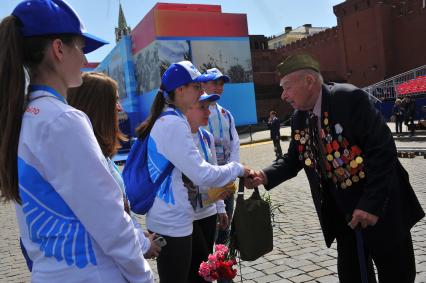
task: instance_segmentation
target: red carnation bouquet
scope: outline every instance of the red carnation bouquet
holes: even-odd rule
[[[236,263],[235,257],[230,256],[229,249],[226,245],[215,245],[215,252],[209,255],[208,261],[201,263],[198,271],[200,276],[205,280],[211,282],[218,279],[231,280],[236,276],[237,272],[233,267]]]

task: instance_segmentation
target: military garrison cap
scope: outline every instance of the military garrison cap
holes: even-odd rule
[[[296,55],[292,55],[288,57],[282,62],[277,66],[277,71],[280,76],[281,77],[285,76],[296,71],[303,69],[311,69],[320,72],[320,67],[318,62],[309,55],[307,54],[298,54]]]

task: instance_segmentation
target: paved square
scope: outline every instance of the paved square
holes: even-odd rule
[[[244,282],[281,282],[314,282],[329,283],[338,282],[336,271],[336,255],[335,244],[328,250],[325,245],[311,197],[306,176],[302,171],[297,177],[282,184],[270,192],[274,204],[282,204],[282,212],[275,215],[276,224],[274,228],[274,250],[264,257],[252,262],[241,262],[241,271]],[[0,204],[0,283],[25,282],[30,282],[30,276],[19,248],[19,239],[13,206],[9,204]],[[409,173],[412,184],[423,207],[426,208],[426,159],[418,157],[412,159],[400,159]],[[241,147],[241,161],[255,168],[262,168],[270,164],[274,158],[272,142]],[[416,282],[426,283],[426,220],[422,219],[412,230],[417,266],[417,277]],[[283,150],[287,149],[289,143],[283,143]],[[155,271],[155,262],[149,261]],[[144,218],[139,217],[142,223]],[[239,281],[239,276],[235,281]]]

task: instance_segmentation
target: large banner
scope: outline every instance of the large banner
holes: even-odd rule
[[[152,102],[161,84],[161,76],[170,64],[178,61],[189,60],[203,72],[210,68],[216,67],[231,78],[231,82],[225,85],[224,92],[219,102],[223,106],[232,112],[237,125],[244,125],[257,123],[253,75],[246,14],[238,14],[222,13],[220,5],[206,5],[157,3],[153,8],[131,32],[131,37],[124,37],[96,69],[108,74],[118,82],[121,102],[129,117],[132,129],[149,115]]]
[[[215,67],[219,69],[231,78],[231,82],[226,84],[224,92],[219,104],[230,110],[233,114],[237,125],[244,125],[257,123],[255,99],[253,80],[253,74],[249,42],[248,38],[244,37],[240,38],[190,38],[186,39],[176,38],[166,38],[162,37],[149,45],[138,52],[133,57],[135,62],[136,70],[137,89],[140,96],[138,99],[142,119],[146,118],[149,114],[150,106],[161,84],[161,76],[167,67],[172,63],[184,60],[191,60],[200,71],[204,72],[208,69]]]

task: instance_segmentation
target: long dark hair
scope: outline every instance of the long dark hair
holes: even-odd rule
[[[117,98],[117,82],[108,76],[102,73],[93,72],[89,72],[82,75],[83,84],[79,87],[68,89],[67,99],[69,104],[75,108],[80,110],[87,114],[91,122],[98,142],[104,155],[108,157],[112,157],[120,147],[120,140],[124,141],[128,140],[119,129],[118,121]]]
[[[1,199],[6,201],[13,200],[20,203],[18,187],[17,156],[19,136],[25,105],[25,68],[32,79],[37,76],[37,68],[43,60],[45,55],[45,51],[49,43],[55,38],[59,38],[66,44],[72,43],[75,37],[71,35],[65,35],[24,38],[20,33],[19,27],[21,26],[20,20],[13,16],[9,16],[0,21],[0,41],[2,45],[0,49],[0,183]]]
[[[143,139],[148,136],[155,122],[158,118],[162,112],[166,104],[172,106],[174,101],[175,95],[174,91],[167,92],[168,96],[168,102],[164,97],[163,86],[160,86],[160,90],[157,93],[150,110],[150,114],[147,119],[138,126],[135,131],[139,139]]]

